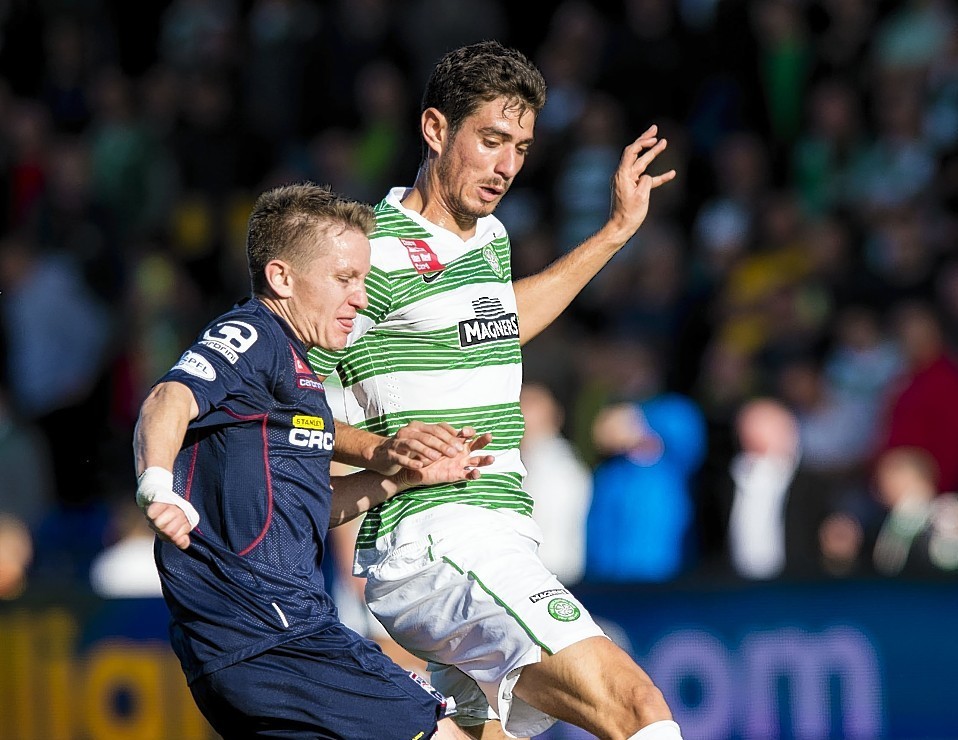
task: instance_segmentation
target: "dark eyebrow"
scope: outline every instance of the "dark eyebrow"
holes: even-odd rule
[[[483,136],[495,136],[505,140],[512,141],[514,138],[512,134],[493,125],[478,128],[478,133]],[[519,140],[516,145],[522,145],[531,146],[534,141],[534,137],[527,137],[529,138]]]

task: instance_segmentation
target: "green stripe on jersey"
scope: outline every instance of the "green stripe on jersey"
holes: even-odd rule
[[[385,373],[467,370],[483,367],[521,364],[522,356],[518,341],[501,342],[484,344],[465,349],[460,347],[458,326],[429,332],[422,332],[412,335],[403,332],[379,331],[365,335],[342,360],[339,370],[343,385],[347,387]]]
[[[465,349],[459,347],[458,326],[453,326],[444,331],[411,333],[406,327],[392,331],[379,323],[422,300],[467,286],[509,282],[510,250],[508,237],[497,238],[487,246],[493,249],[504,270],[497,274],[481,251],[471,251],[447,265],[438,279],[431,283],[425,282],[420,274],[411,268],[387,272],[373,265],[365,280],[369,304],[361,313],[372,321],[374,327],[349,350],[331,351],[316,347],[307,352],[312,369],[322,376],[330,376],[341,360],[346,359],[342,373],[351,379],[342,379],[346,386],[368,377],[369,368],[362,369],[364,354],[369,353],[381,360],[380,366],[384,367],[394,360],[397,364],[375,372],[428,369],[447,363],[449,355],[454,352],[466,355],[447,367],[456,369],[477,367],[487,351],[490,365],[521,363],[520,349],[517,341],[510,347],[496,347],[492,353],[486,344]],[[436,356],[431,363],[422,355],[431,354],[441,347],[448,348],[444,356]],[[403,365],[403,355],[421,355],[408,365]],[[399,221],[418,227],[414,222],[398,213]],[[385,349],[395,359],[387,360],[383,354]],[[411,238],[411,231],[402,235]],[[420,228],[416,235],[423,237]]]
[[[490,509],[513,510],[522,515],[531,516],[534,500],[521,488],[521,475],[514,473],[497,474],[485,472],[479,479],[452,484],[411,489],[371,510],[366,514],[357,537],[356,545],[359,550],[374,547],[376,540],[392,531],[402,518],[430,509],[440,504],[455,503],[478,506]]]
[[[385,236],[425,239],[432,237],[431,233],[384,200],[375,207],[376,229],[370,238],[373,239]]]
[[[369,305],[362,313],[373,326],[343,353],[330,353],[314,348],[309,359],[318,373],[329,374],[335,367],[347,393],[351,393],[359,414],[375,415],[353,425],[389,437],[413,419],[431,423],[445,422],[457,428],[468,426],[494,435],[488,451],[501,453],[496,472],[483,472],[478,480],[411,490],[366,514],[357,543],[361,549],[373,546],[377,538],[391,533],[402,518],[449,502],[513,511],[531,517],[532,500],[522,489],[523,468],[516,452],[523,434],[523,421],[518,402],[522,356],[518,337],[516,300],[511,283],[511,247],[505,228],[492,216],[478,223],[475,239],[464,242],[441,230],[435,233],[389,201],[396,197],[393,193],[376,207],[377,227],[371,238],[373,266],[366,281]],[[443,262],[443,269],[423,275],[416,270],[409,245],[403,239],[422,240]],[[480,389],[479,398],[469,399],[470,389]],[[483,404],[463,408],[462,403]]]
[[[419,301],[439,294],[466,286],[474,286],[486,283],[509,283],[509,273],[501,271],[497,273],[487,259],[483,257],[481,251],[471,251],[446,265],[440,276],[431,283],[427,283],[420,274],[413,269],[403,269],[388,273],[389,286],[388,290],[391,297],[390,312],[397,312]],[[502,263],[502,252],[508,252],[508,238],[498,238],[486,246],[492,248]],[[369,289],[369,282],[367,277],[367,292]]]
[[[483,433],[490,432],[493,436],[493,440],[486,448],[492,450],[516,449],[523,435],[524,425],[519,403],[437,410],[431,409],[408,409],[401,412],[371,418],[354,426],[385,436],[392,436],[401,427],[413,420],[418,420],[428,423],[446,422],[458,429],[465,426],[473,427],[478,432]]]

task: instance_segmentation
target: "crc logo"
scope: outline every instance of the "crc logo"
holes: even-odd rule
[[[289,443],[295,446],[308,449],[312,448],[329,451],[333,451],[333,440],[334,436],[332,432],[318,429],[294,428],[289,431]]]
[[[218,324],[206,331],[199,343],[207,346],[223,355],[231,364],[235,364],[239,359],[239,355],[247,351],[258,340],[258,334],[255,328],[247,323],[233,320],[229,320]]]

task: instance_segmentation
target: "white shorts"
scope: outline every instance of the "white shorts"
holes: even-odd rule
[[[522,667],[540,661],[543,650],[549,655],[589,637],[606,636],[586,609],[542,563],[537,554],[538,538],[514,527],[517,515],[461,505],[447,505],[439,519],[434,513],[411,525],[418,529],[416,540],[406,540],[367,569],[366,598],[370,609],[394,639],[407,650],[432,664],[431,684],[455,700],[459,724],[478,724],[497,717],[508,734],[522,738],[540,734],[557,721],[513,696],[512,691]],[[449,521],[450,510],[458,510],[454,523]],[[528,531],[529,521],[520,523]]]

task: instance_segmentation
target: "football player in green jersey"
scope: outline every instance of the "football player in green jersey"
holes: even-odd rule
[[[532,737],[561,719],[606,739],[676,740],[681,735],[663,695],[643,669],[602,632],[581,602],[543,565],[536,551],[542,535],[531,516],[532,500],[521,487],[524,472],[518,449],[524,427],[518,399],[522,379],[521,346],[545,329],[632,236],[645,220],[652,191],[676,177],[673,170],[653,175],[647,170],[668,145],[654,125],[625,147],[612,181],[610,219],[592,236],[539,273],[512,283],[509,235],[493,213],[522,168],[534,139],[535,121],[546,100],[546,84],[539,70],[519,51],[488,40],[451,51],[438,62],[426,86],[421,111],[422,163],[412,186],[393,188],[376,208],[377,227],[371,237],[373,266],[367,278],[368,306],[358,315],[344,353],[311,352],[310,361],[320,376],[337,372],[344,392],[336,405],[338,461],[369,467],[367,450],[402,429],[414,437],[418,424],[451,424],[465,435],[476,429],[492,433],[495,462],[475,481],[413,489],[368,513],[357,538],[355,573],[366,578],[366,604],[400,646],[430,663],[433,685],[457,701],[457,719],[474,737]]]

